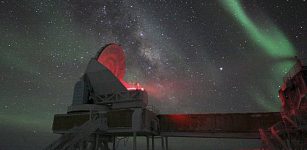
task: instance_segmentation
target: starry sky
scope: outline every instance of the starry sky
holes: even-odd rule
[[[179,0],[168,1],[162,0],[65,0],[0,0],[0,125],[5,134],[0,134],[0,148],[15,149],[22,147],[26,149],[37,149],[52,141],[55,137],[51,132],[52,117],[56,113],[65,113],[72,100],[73,87],[76,81],[81,77],[90,58],[94,56],[98,50],[106,44],[111,42],[120,44],[125,50],[127,68],[125,80],[129,82],[139,83],[149,92],[149,103],[159,109],[161,113],[198,113],[279,111],[281,105],[278,99],[278,89],[282,82],[282,78],[294,63],[293,57],[306,58],[307,38],[307,0],[290,1],[286,0],[275,1],[257,0],[242,1],[230,0],[205,1]],[[219,144],[219,149],[229,149],[245,145],[240,141],[215,141],[188,140],[176,139],[182,143],[188,145],[192,143],[201,149],[205,147],[209,149]],[[259,146],[259,142],[247,141],[253,146]]]

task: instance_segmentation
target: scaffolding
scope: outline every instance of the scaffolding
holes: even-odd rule
[[[307,67],[303,65],[299,59],[294,66],[289,72],[284,79],[284,83],[279,91],[279,97],[282,103],[281,118],[283,120],[270,127],[270,133],[266,133],[260,128],[260,133],[263,144],[263,149],[278,150],[303,150],[307,148],[307,85]]]

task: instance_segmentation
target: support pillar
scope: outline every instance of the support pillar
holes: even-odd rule
[[[168,137],[165,137],[166,149],[167,150],[168,150]]]
[[[161,135],[161,142],[162,150],[165,150],[164,139],[163,135],[162,137]]]
[[[147,150],[149,150],[149,136],[146,136],[146,144]]]
[[[137,150],[137,148],[136,145],[137,147],[136,142],[136,137],[137,135],[135,131],[133,134],[133,150]]]
[[[154,136],[152,136],[152,150],[154,150]]]
[[[115,150],[116,142],[116,137],[114,136],[113,138],[113,142],[112,149]]]
[[[79,146],[80,150],[84,150],[84,141],[81,141],[79,144]]]
[[[99,139],[99,135],[97,134],[96,133],[95,140],[95,150],[98,150]]]
[[[109,150],[108,141],[109,140],[105,137],[105,139],[104,137],[102,141],[103,145],[103,150]]]

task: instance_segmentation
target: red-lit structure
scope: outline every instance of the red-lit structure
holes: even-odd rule
[[[264,132],[264,130],[260,129],[261,138],[264,144],[263,149],[293,150],[302,150],[307,149],[307,94],[307,67],[298,59],[297,62],[287,75],[284,78],[284,82],[279,91],[279,97],[281,101],[282,105],[281,116],[282,120],[269,128],[271,133]]]
[[[161,138],[161,145],[163,150],[169,150],[168,137],[175,137],[223,138],[262,139],[264,145],[263,149],[293,149],[306,148],[306,103],[305,99],[307,75],[307,70],[300,64],[294,68],[299,71],[292,72],[285,78],[285,82],[280,91],[280,95],[283,105],[282,115],[278,112],[252,113],[226,113],[204,114],[159,114],[157,110],[152,106],[148,106],[148,98],[146,90],[138,84],[129,84],[124,81],[125,69],[125,58],[123,50],[118,44],[108,44],[100,50],[96,56],[90,60],[85,72],[81,79],[76,83],[74,91],[73,103],[68,108],[67,114],[56,114],[54,118],[52,130],[55,133],[63,135],[59,139],[48,146],[45,150],[66,150],[70,149],[103,150],[109,150],[109,143],[113,143],[112,149],[115,150],[115,142],[124,137],[133,137],[133,149],[136,150],[137,146],[137,136],[146,136],[146,149],[149,150],[150,145],[149,140],[151,137],[151,149],[155,150],[155,137]]]

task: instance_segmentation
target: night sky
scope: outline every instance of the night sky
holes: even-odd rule
[[[205,113],[279,111],[281,105],[278,99],[278,89],[282,82],[282,78],[292,65],[294,56],[301,58],[307,58],[306,48],[307,34],[307,0],[283,1],[252,0],[246,1],[224,0],[198,1],[178,0],[169,1],[137,0],[53,0],[0,0],[0,126],[0,149],[38,149],[53,141],[55,137],[51,132],[52,117],[56,113],[65,113],[72,100],[73,87],[75,83],[83,74],[90,58],[94,56],[98,50],[106,44],[111,42],[120,44],[125,49],[127,68],[125,79],[129,82],[138,82],[149,92],[149,103],[157,107],[161,113]],[[200,139],[187,140],[179,139],[173,139],[170,143],[177,149],[186,149],[189,144],[201,149],[232,149],[240,147],[259,147],[259,141],[228,140]]]

